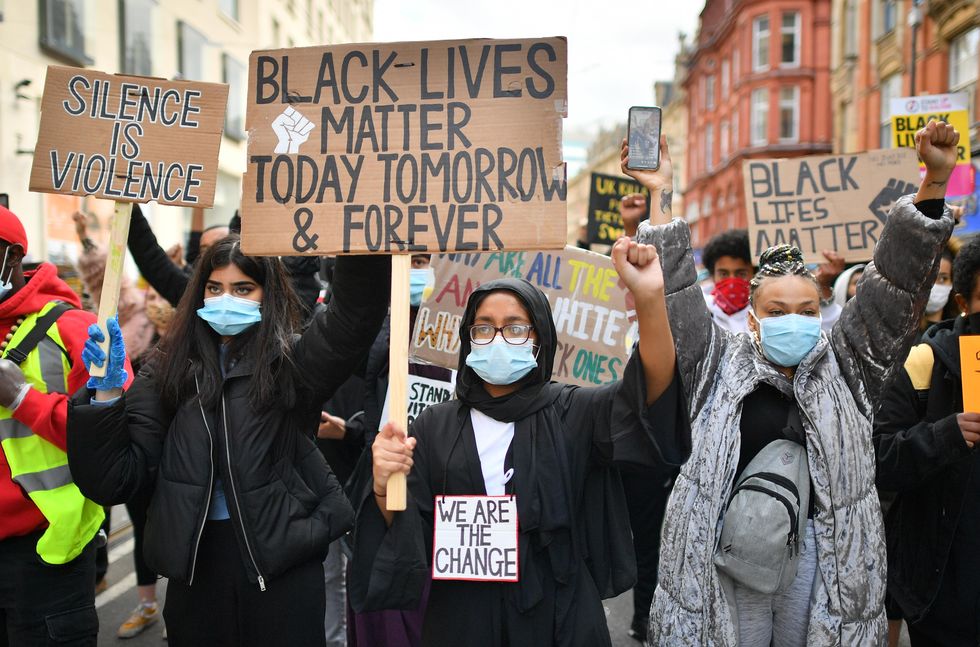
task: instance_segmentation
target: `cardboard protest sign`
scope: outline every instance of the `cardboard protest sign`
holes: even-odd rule
[[[430,252],[562,248],[566,234],[566,174],[561,150],[562,122],[567,102],[566,41],[561,38],[340,45],[253,52],[250,58],[247,167],[243,189],[243,247],[249,254],[301,254]]]
[[[753,257],[758,258],[770,245],[791,244],[800,248],[809,263],[823,262],[823,250],[834,250],[850,262],[869,260],[890,210],[899,197],[917,191],[919,181],[915,150],[891,149],[832,156],[816,156],[787,159],[751,159],[743,162],[743,176],[750,241]]]
[[[440,495],[435,497],[432,580],[454,580],[516,582],[519,578],[518,521],[516,498],[512,496],[448,496]]]
[[[962,335],[960,339],[960,363],[962,379],[963,409],[966,412],[980,413],[980,335]]]
[[[177,81],[107,74],[92,70],[49,65],[42,100],[40,125],[29,186],[32,191],[99,197],[120,202],[157,202],[161,204],[210,207],[213,203],[228,87],[222,84]]]
[[[413,360],[457,369],[459,345],[459,325],[469,294],[482,283],[502,277],[524,278],[539,287],[549,299],[558,334],[558,344],[553,379],[566,383],[587,386],[606,384],[620,379],[636,336],[634,314],[627,309],[627,291],[619,283],[619,278],[609,257],[572,247],[560,252],[515,252],[480,254],[447,254],[434,257],[435,285],[430,295],[420,306],[410,344]]]
[[[957,163],[947,185],[947,196],[964,196],[973,193],[974,185],[974,172],[971,164],[970,127],[970,118],[968,110],[968,95],[963,93],[893,98],[889,104],[892,118],[892,146],[915,148],[914,134],[926,126],[930,119],[946,122],[958,130],[960,134]],[[925,166],[920,163],[920,174],[925,175]]]
[[[455,381],[443,381],[409,374],[407,385],[407,423],[410,427],[422,411],[432,405],[448,401],[454,398],[455,386]],[[387,423],[390,417],[390,392],[386,396],[380,422],[381,428]]]
[[[590,180],[590,192],[587,225],[587,242],[612,245],[624,234],[624,224],[620,212],[621,199],[629,194],[640,193],[649,198],[649,191],[633,179],[596,173],[592,173]],[[644,219],[649,217],[650,206],[648,201],[646,208]]]

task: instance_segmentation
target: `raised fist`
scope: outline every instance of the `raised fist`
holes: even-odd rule
[[[278,143],[274,150],[275,154],[295,154],[299,152],[299,147],[309,139],[310,133],[316,125],[291,106],[287,106],[283,112],[273,120],[271,126],[278,139]]]
[[[877,195],[869,206],[869,208],[880,221],[884,224],[892,208],[899,198],[910,193],[915,193],[919,189],[913,184],[894,178],[889,180],[886,186]]]

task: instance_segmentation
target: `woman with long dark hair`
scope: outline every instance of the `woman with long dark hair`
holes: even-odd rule
[[[385,315],[389,277],[387,260],[379,257],[338,258],[331,302],[299,337],[298,304],[279,258],[247,257],[234,234],[212,246],[201,259],[160,348],[124,395],[119,380],[125,350],[115,322],[109,322],[109,357],[97,347],[103,334],[93,326],[85,362],[98,365],[108,362],[105,378],[90,380],[89,391],[77,395],[69,412],[69,462],[79,487],[94,500],[106,505],[122,503],[146,483],[155,488],[145,527],[145,554],[149,565],[170,580],[164,613],[172,645],[324,645],[324,585],[322,565],[329,543],[348,530],[354,518],[350,505],[314,442],[322,404],[349,375],[372,342]]]

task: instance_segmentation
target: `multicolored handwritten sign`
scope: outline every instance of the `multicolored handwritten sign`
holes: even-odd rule
[[[553,377],[557,381],[585,386],[596,386],[620,379],[636,336],[635,314],[627,306],[628,293],[621,283],[609,257],[568,246],[562,252],[511,252],[472,254],[443,254],[433,258],[435,270],[435,287],[419,309],[410,346],[413,361],[433,364],[449,368],[458,368],[459,325],[469,294],[482,283],[503,277],[524,278],[539,287],[549,299],[558,333],[558,344]]]
[[[960,134],[957,163],[949,180],[947,192],[947,196],[964,196],[974,193],[974,173],[971,163],[970,122],[968,93],[948,94],[893,98],[890,104],[892,123],[892,146],[898,148],[915,148],[914,134],[926,125],[930,119],[946,122],[958,130]],[[924,176],[926,167],[920,163],[920,173]]]

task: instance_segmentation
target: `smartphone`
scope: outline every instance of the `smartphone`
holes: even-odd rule
[[[658,170],[660,163],[660,155],[659,144],[661,132],[661,107],[640,107],[634,106],[629,109],[628,130],[629,161],[628,168],[639,170]]]
[[[9,193],[0,193],[0,206],[9,209]]]

